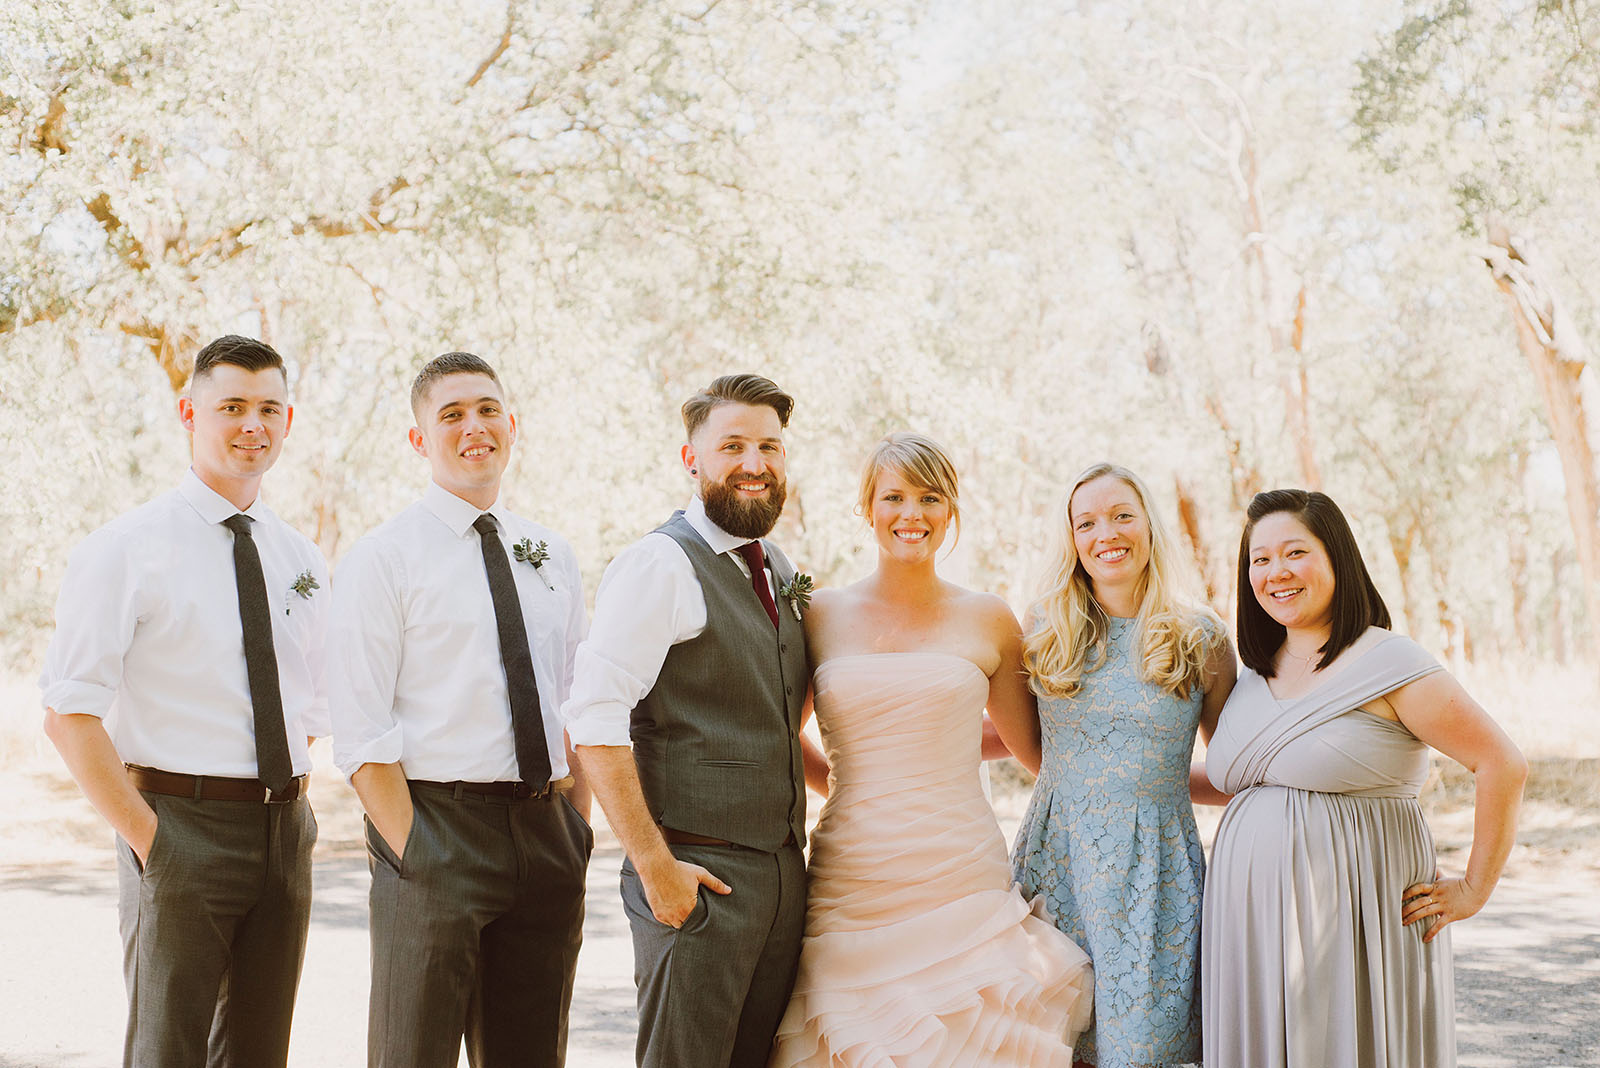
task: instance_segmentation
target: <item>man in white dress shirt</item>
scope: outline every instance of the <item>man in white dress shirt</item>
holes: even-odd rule
[[[369,1065],[455,1068],[464,1037],[475,1068],[562,1065],[567,1019],[581,934],[586,866],[593,843],[586,791],[576,790],[559,710],[569,690],[574,653],[587,628],[583,592],[574,553],[555,531],[511,513],[500,502],[500,484],[518,433],[495,371],[475,354],[447,353],[427,363],[413,383],[411,445],[429,464],[432,480],[421,500],[359,541],[340,565],[329,648],[335,762],[350,779],[366,808],[371,890],[372,981],[369,1008]]]
[[[723,375],[682,406],[687,439],[680,456],[697,489],[687,508],[615,557],[599,589],[593,633],[580,649],[573,695],[565,710],[572,742],[628,858],[622,870],[622,897],[633,935],[639,1013],[638,1063],[649,1068],[763,1068],[793,983],[805,911],[804,843],[805,799],[799,730],[806,687],[805,643],[793,566],[765,537],[780,515],[786,494],[784,432],[794,401],[764,376]]]
[[[47,732],[87,797],[118,834],[119,908],[129,1006],[124,1064],[156,1067],[284,1066],[308,923],[315,822],[305,797],[311,736],[326,735],[327,704],[322,679],[326,565],[315,545],[278,519],[258,498],[262,478],[275,462],[292,420],[283,360],[263,342],[230,335],[215,340],[198,353],[188,394],[178,402],[179,419],[192,436],[192,466],[177,489],[117,518],[85,539],[70,556],[41,683]]]

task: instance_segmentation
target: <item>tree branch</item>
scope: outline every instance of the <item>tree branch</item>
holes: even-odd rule
[[[501,38],[491,53],[482,61],[466,83],[466,87],[470,89],[476,85],[486,73],[501,57],[507,50],[512,40],[515,8],[513,1],[506,4],[506,22]]]

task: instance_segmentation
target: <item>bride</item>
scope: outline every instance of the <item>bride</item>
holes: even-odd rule
[[[1070,1066],[1072,1043],[1089,1019],[1093,985],[1088,958],[1012,888],[1006,843],[980,784],[979,757],[1003,756],[1008,748],[1035,769],[1040,759],[1039,726],[1020,658],[1020,625],[1002,598],[953,586],[936,575],[935,554],[958,517],[957,476],[944,450],[925,436],[901,431],[880,441],[866,464],[859,503],[878,543],[878,567],[861,583],[818,593],[805,619],[816,713],[829,767],[826,802],[811,844],[806,929],[794,993],[775,1040],[772,1068],[833,1065],[934,1066]]]

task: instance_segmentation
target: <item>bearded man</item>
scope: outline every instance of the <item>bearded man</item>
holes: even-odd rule
[[[794,400],[765,377],[743,374],[720,377],[682,405],[687,438],[680,455],[697,491],[686,508],[616,557],[601,580],[590,636],[577,652],[572,696],[563,709],[574,750],[626,854],[620,882],[634,942],[639,1016],[637,1064],[654,1068],[763,1068],[794,980],[805,912],[803,759],[800,732],[808,666],[792,564],[765,538],[781,513],[786,494],[784,433]]]

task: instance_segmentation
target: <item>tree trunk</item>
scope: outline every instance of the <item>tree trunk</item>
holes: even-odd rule
[[[1513,632],[1519,653],[1525,657],[1533,657],[1538,643],[1533,622],[1529,594],[1528,528],[1525,508],[1519,508],[1518,513],[1506,526],[1507,538],[1508,577]],[[1528,450],[1518,447],[1511,461],[1512,473],[1515,484],[1520,487],[1525,484],[1529,460]]]
[[[1396,563],[1402,598],[1405,621],[1405,632],[1414,637],[1419,636],[1422,623],[1422,614],[1416,588],[1416,579],[1412,570],[1414,549],[1418,540],[1419,526],[1415,519],[1408,518],[1403,529],[1391,522],[1388,526],[1388,540]]]
[[[1564,548],[1558,547],[1551,553],[1550,570],[1552,579],[1551,610],[1548,615],[1548,633],[1552,658],[1558,665],[1565,666],[1570,663],[1570,647],[1567,628],[1566,555]]]
[[[1533,372],[1546,408],[1565,479],[1565,495],[1579,563],[1591,653],[1600,667],[1600,486],[1597,482],[1594,443],[1598,437],[1590,415],[1595,387],[1593,372],[1586,373],[1589,356],[1563,302],[1558,299],[1526,238],[1513,234],[1502,220],[1491,219],[1488,224],[1490,247],[1482,256],[1510,306],[1520,347]]]
[[[1202,530],[1199,503],[1181,476],[1174,476],[1174,486],[1180,530],[1188,545],[1198,573],[1202,581],[1207,602],[1215,606],[1226,599],[1225,579],[1219,573]]]

